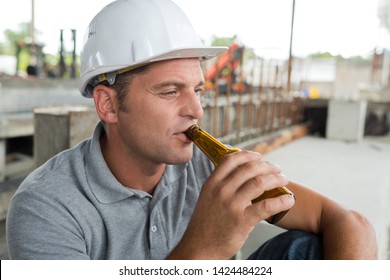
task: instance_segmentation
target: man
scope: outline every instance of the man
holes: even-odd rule
[[[205,84],[199,61],[218,55],[226,49],[217,47],[209,48],[202,45],[182,11],[169,0],[118,0],[105,7],[92,21],[87,32],[81,58],[80,90],[85,97],[93,97],[96,109],[101,121],[97,126],[92,137],[70,150],[64,151],[33,172],[19,188],[10,205],[7,226],[7,235],[10,257],[16,259],[230,259],[237,253],[257,223],[277,213],[291,209],[276,225],[292,230],[271,240],[253,254],[251,258],[319,259],[376,259],[376,246],[375,235],[369,222],[358,213],[345,209],[329,199],[306,188],[290,182],[282,175],[279,167],[264,160],[260,154],[248,151],[237,152],[226,157],[214,170],[212,163],[193,145],[183,132],[203,116],[200,98]],[[287,195],[252,204],[252,200],[267,190],[288,185],[297,198]]]

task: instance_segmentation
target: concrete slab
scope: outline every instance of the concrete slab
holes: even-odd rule
[[[291,179],[311,188],[328,196],[349,208],[355,209],[365,215],[371,222],[376,230],[379,246],[379,258],[384,259],[390,259],[389,247],[390,217],[390,137],[379,137],[366,138],[358,142],[351,142],[306,136],[290,143],[272,152],[265,155],[266,159],[281,166],[285,175]],[[281,230],[261,222],[254,231],[242,249],[242,258],[245,258],[270,236]]]

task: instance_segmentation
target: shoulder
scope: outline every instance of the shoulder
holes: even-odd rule
[[[74,162],[64,158],[71,157],[79,158],[77,149],[67,151],[53,158],[30,174],[23,182],[14,195],[9,205],[7,217],[7,241],[11,258],[20,259],[73,259],[88,258],[88,247],[86,247],[90,225],[97,229],[103,229],[104,225],[98,212],[90,200],[82,161]]]
[[[51,195],[61,195],[62,192],[69,191],[69,185],[78,186],[75,182],[81,180],[85,173],[84,165],[85,167],[84,158],[86,141],[71,149],[64,151],[53,157],[30,173],[21,184],[16,193],[18,195],[24,193],[29,193],[30,196],[35,193]]]
[[[72,157],[79,157],[74,155],[80,152],[75,150],[68,150],[54,157],[28,175],[18,188],[11,200],[9,210],[10,221],[22,221],[26,216],[30,219],[39,211],[41,216],[45,215],[50,216],[64,208],[68,208],[76,202],[79,203],[83,200],[85,200],[82,183],[83,179],[82,161],[72,161],[67,158]]]
[[[78,146],[74,148],[63,152],[52,158],[29,174],[19,187],[12,198],[9,207],[8,212],[9,224],[16,224],[25,223],[27,219],[31,220],[38,219],[57,219],[60,217],[65,220],[72,220],[73,212],[77,211],[81,207],[85,208],[89,201],[85,190],[88,184],[86,178],[82,153],[82,146]]]

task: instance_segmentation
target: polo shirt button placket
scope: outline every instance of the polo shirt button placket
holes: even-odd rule
[[[153,225],[151,228],[151,232],[154,233],[157,231],[157,226]]]

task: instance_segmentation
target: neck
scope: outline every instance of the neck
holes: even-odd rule
[[[100,140],[101,149],[105,160],[112,173],[121,184],[125,187],[144,191],[152,195],[166,168],[166,164],[156,163],[150,161],[139,159],[126,152],[124,148],[116,142],[112,141],[104,134]]]

